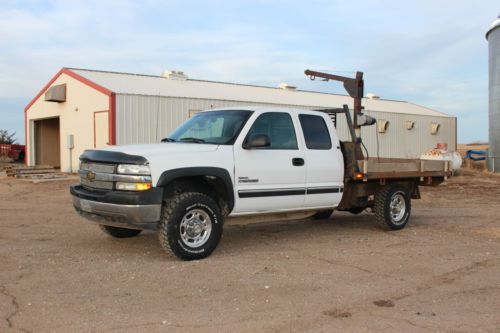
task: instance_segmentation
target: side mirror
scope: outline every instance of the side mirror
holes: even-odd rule
[[[253,149],[258,148],[269,147],[270,145],[270,139],[268,135],[264,134],[256,134],[251,136],[244,142],[243,147],[245,149]]]

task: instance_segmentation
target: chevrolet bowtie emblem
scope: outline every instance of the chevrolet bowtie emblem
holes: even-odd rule
[[[96,175],[94,172],[90,171],[88,171],[86,177],[89,181],[93,181],[95,179]]]

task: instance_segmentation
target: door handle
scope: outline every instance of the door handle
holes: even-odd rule
[[[304,159],[302,158],[293,158],[292,160],[292,164],[295,166],[303,166],[304,164]]]

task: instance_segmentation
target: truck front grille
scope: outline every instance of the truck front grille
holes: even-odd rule
[[[102,190],[113,190],[114,184],[111,177],[107,179],[100,179],[102,174],[111,175],[115,173],[116,168],[116,164],[108,164],[89,162],[82,162],[80,168],[79,174],[80,174],[81,185],[85,188],[91,190],[95,189]]]
[[[116,164],[108,164],[89,162],[82,162],[81,165],[80,170],[87,171],[91,171],[97,173],[111,173],[109,174],[115,173],[116,168]]]
[[[151,183],[152,180],[151,175],[141,175],[119,174],[117,172],[117,164],[109,164],[90,162],[86,161],[81,163],[81,166],[79,171],[81,186],[88,190],[115,190],[115,185],[117,182],[126,183]]]
[[[113,190],[113,182],[105,181],[91,181],[87,179],[81,177],[81,184],[84,188],[91,189]]]

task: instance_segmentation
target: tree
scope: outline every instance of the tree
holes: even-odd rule
[[[8,130],[0,129],[0,144],[13,144],[17,141],[16,140],[14,137],[16,134],[16,132],[9,134]]]

